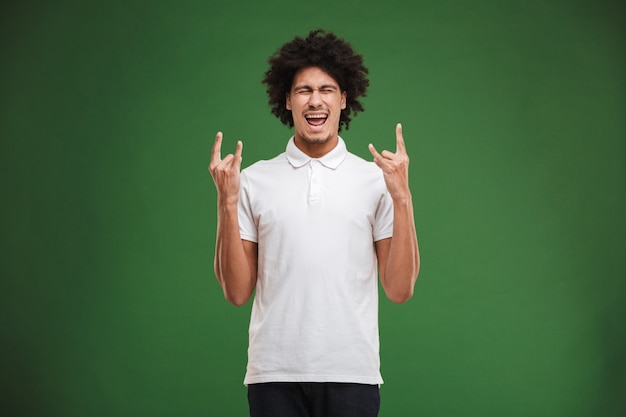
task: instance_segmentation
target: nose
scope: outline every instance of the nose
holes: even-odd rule
[[[320,105],[322,103],[321,96],[321,95],[318,89],[314,89],[311,93],[309,97],[309,105],[313,107]]]

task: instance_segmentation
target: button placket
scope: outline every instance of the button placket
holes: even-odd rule
[[[308,197],[309,202],[319,201],[320,197],[320,180],[319,176],[320,172],[320,162],[316,160],[311,160],[309,166],[309,199]]]

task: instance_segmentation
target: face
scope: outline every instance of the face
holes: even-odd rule
[[[298,71],[294,77],[291,89],[286,98],[286,108],[292,112],[295,131],[295,143],[298,148],[312,157],[320,157],[327,153],[335,147],[337,140],[341,110],[346,108],[346,92],[342,92],[337,82],[327,73],[317,67],[308,67]]]

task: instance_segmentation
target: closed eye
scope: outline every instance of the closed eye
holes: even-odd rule
[[[294,94],[299,94],[301,95],[310,94],[317,89],[321,94],[332,94],[338,91],[338,87],[331,85],[324,85],[316,89],[311,88],[313,87],[307,86],[298,86],[294,88]]]

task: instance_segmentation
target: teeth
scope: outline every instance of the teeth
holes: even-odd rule
[[[306,118],[325,118],[328,116],[324,115],[307,115]]]

